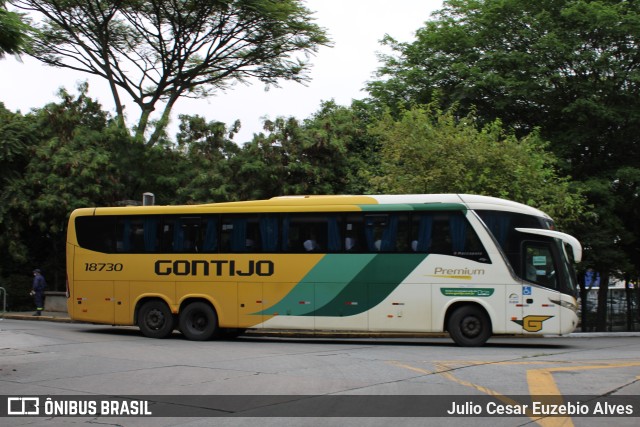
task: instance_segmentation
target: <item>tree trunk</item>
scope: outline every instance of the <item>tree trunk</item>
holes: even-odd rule
[[[602,272],[601,277],[600,284],[598,294],[598,303],[596,319],[596,332],[607,332],[607,304],[608,296],[609,272]]]
[[[579,281],[580,286],[581,318],[581,328],[582,332],[588,332],[589,328],[588,321],[588,303],[587,298],[588,292],[585,285],[584,279]]]
[[[627,327],[627,331],[634,331],[634,318],[635,314],[632,309],[632,290],[630,280],[627,278],[625,278],[625,289],[626,309]]]

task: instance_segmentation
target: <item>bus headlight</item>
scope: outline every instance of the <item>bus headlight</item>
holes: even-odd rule
[[[550,300],[552,303],[560,305],[560,306],[568,309],[574,311],[572,312],[577,313],[578,308],[576,303],[570,302],[571,301],[557,300]]]

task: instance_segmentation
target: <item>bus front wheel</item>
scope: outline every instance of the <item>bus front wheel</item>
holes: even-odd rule
[[[466,347],[481,346],[489,339],[492,333],[491,327],[491,323],[486,313],[481,309],[475,306],[467,305],[456,309],[449,318],[448,326],[448,330],[454,342],[460,346]]]
[[[217,316],[214,309],[209,305],[203,302],[193,302],[186,306],[181,312],[179,316],[179,324],[180,330],[186,338],[190,340],[201,341],[210,340],[218,330],[217,320]]]
[[[162,301],[155,300],[144,303],[140,308],[137,316],[139,328],[145,337],[154,338],[164,338],[170,335],[174,328],[174,318],[168,306]]]

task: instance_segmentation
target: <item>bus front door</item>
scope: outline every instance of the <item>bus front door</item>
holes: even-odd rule
[[[561,329],[560,308],[560,295],[557,290],[559,286],[559,271],[552,242],[547,241],[524,241],[523,248],[525,282],[522,287],[523,309],[522,327],[525,333],[540,333],[559,334]]]

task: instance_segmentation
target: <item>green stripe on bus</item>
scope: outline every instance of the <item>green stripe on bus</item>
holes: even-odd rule
[[[339,293],[375,258],[376,254],[354,254],[348,255],[326,254],[287,295],[274,305],[256,314],[270,315],[275,313],[291,315],[306,315],[312,312],[317,307],[321,307],[329,303]],[[340,277],[340,281],[335,280]]]
[[[362,313],[374,307],[384,300],[392,291],[396,289],[415,268],[426,258],[427,254],[404,254],[400,255],[390,254],[378,254],[345,286],[339,289],[331,284],[316,283],[316,295],[322,295],[326,301],[328,296],[335,295],[324,305],[317,304],[316,310],[307,314],[309,316],[326,316],[333,317],[350,316]]]
[[[324,257],[287,295],[274,305],[256,314],[269,315],[326,316],[335,317],[356,315],[366,311],[380,303],[426,258],[427,254],[367,254],[335,255],[329,254]],[[336,277],[342,279],[336,282]]]

